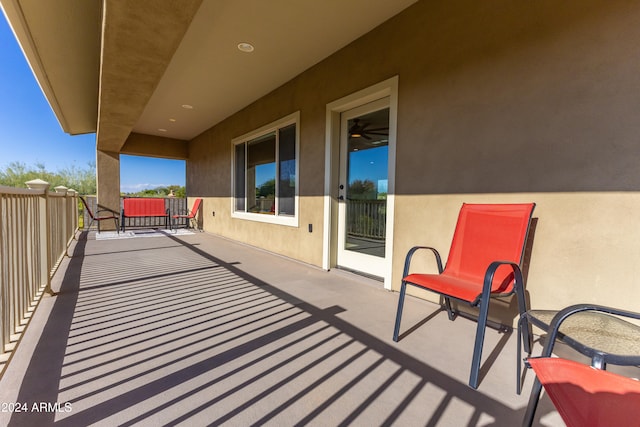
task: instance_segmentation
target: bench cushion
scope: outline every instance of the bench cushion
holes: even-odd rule
[[[164,216],[168,216],[167,210],[165,207],[165,203],[164,199],[156,198],[127,198],[123,200],[123,213],[125,217],[143,217]]]

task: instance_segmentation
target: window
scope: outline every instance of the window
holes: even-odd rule
[[[253,220],[278,223],[297,226],[297,190],[298,186],[297,135],[297,125],[299,114],[296,113],[273,124],[239,138],[233,139],[233,216]]]

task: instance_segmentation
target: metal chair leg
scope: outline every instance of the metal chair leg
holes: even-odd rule
[[[531,326],[525,315],[523,315],[518,319],[517,330],[517,367],[516,365],[517,378],[516,391],[519,396],[522,391],[522,367],[525,363],[522,356],[522,352],[523,346],[527,356],[531,356],[532,344],[532,337]]]
[[[528,319],[525,315],[527,311],[526,300],[522,275],[519,269],[516,270],[514,288],[517,300],[520,318],[518,324],[519,326],[522,322],[523,327],[520,331],[524,340],[524,348],[526,353],[530,355],[532,346],[531,337],[532,334]]]
[[[532,333],[531,326],[526,315],[527,309],[522,276],[519,270],[516,270],[515,278],[516,277],[514,286],[519,310],[519,317],[517,325],[517,378],[516,391],[519,396],[521,394],[522,386],[522,346],[524,346],[525,353],[529,356],[531,354],[532,346]]]
[[[448,318],[448,319],[452,321],[455,320],[456,314],[457,313],[453,311],[450,298],[446,297],[442,297],[444,298],[444,305],[447,312]]]
[[[483,345],[488,315],[489,304],[488,297],[480,302],[480,310],[478,319],[472,363],[469,384],[473,389],[478,389],[479,375]]]
[[[397,312],[396,317],[394,330],[393,337],[393,342],[397,342],[399,337],[399,333],[403,308],[406,291],[407,284],[403,280],[401,287],[399,296]]]
[[[542,388],[541,382],[536,378],[534,382],[526,412],[523,421],[523,426],[530,427],[533,423],[534,418],[541,392]]]

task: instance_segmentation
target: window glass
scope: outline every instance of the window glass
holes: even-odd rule
[[[259,131],[234,141],[234,182],[233,187],[234,195],[234,212],[241,218],[291,225],[297,225],[297,166],[297,118],[286,118],[269,127],[265,127],[263,132]],[[297,117],[297,113],[291,116]]]
[[[235,211],[245,211],[245,144],[238,144],[235,148],[235,196]]]
[[[248,209],[249,212],[268,214],[275,214],[276,179],[276,133],[274,132],[252,140],[247,143],[247,185],[246,185]]]
[[[291,125],[279,130],[279,174],[278,213],[282,215],[295,215],[295,199],[296,177],[296,132],[295,125]]]

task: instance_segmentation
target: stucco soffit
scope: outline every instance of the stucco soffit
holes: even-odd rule
[[[165,71],[200,5],[203,0],[183,0],[179,2],[167,0],[143,0],[129,1],[107,0],[104,3],[98,123],[97,141],[98,149],[119,152],[123,146]]]
[[[180,139],[168,138],[132,132],[127,139],[120,151],[121,154],[134,155],[149,157],[156,157],[172,159],[185,160],[188,158],[188,142]]]
[[[101,3],[97,1],[60,0],[56,1],[26,0],[0,0],[1,5],[28,62],[42,90],[64,131],[70,135],[96,132],[98,96]]]

